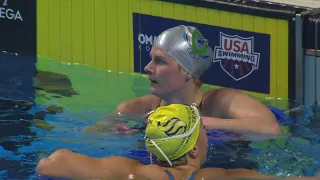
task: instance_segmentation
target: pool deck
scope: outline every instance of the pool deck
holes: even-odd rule
[[[320,0],[264,0],[267,2],[274,2],[283,4],[294,5],[310,8],[320,8]]]
[[[265,2],[278,3],[290,5],[302,7],[309,8],[320,8],[320,0],[252,0],[250,1]],[[204,0],[203,1],[213,2],[216,0]],[[229,0],[224,0],[227,1]]]

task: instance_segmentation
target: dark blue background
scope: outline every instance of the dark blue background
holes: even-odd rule
[[[16,100],[34,101],[35,88],[33,86],[33,79],[36,75],[36,54],[37,50],[36,45],[37,44],[36,33],[37,26],[36,21],[36,0],[30,0],[26,1],[20,0],[13,1],[9,0],[7,2],[7,6],[3,5],[4,0],[0,0],[0,7],[7,9],[13,9],[15,13],[18,9],[22,17],[23,21],[0,18],[0,98]]]
[[[36,57],[32,56],[18,56],[6,54],[0,52],[0,98],[15,100],[22,100],[32,102],[34,102],[35,94],[35,88],[33,85],[33,78],[36,77]]]
[[[26,179],[29,175],[34,173],[35,164],[30,164],[19,158],[15,160],[15,155],[28,158],[27,162],[37,162],[38,155],[34,153],[29,153],[23,154],[18,152],[18,148],[24,146],[30,146],[31,141],[35,138],[36,134],[32,131],[33,119],[43,118],[41,117],[35,117],[28,113],[34,103],[35,93],[35,89],[33,86],[33,79],[36,75],[36,31],[36,0],[7,0],[8,6],[3,6],[4,0],[0,0],[0,7],[8,9],[19,10],[24,21],[0,18],[0,137],[1,141],[0,146],[0,156],[4,154],[5,158],[0,157],[0,179]],[[29,100],[31,103],[24,102]]]
[[[22,0],[18,0],[14,1],[10,0],[7,1],[7,6],[3,5],[4,0],[0,0],[0,7],[7,9],[13,9],[15,13],[19,10],[22,17],[23,21],[17,20],[12,20],[4,18],[0,18],[0,51],[4,51],[21,54],[26,55],[32,55],[36,56],[37,51],[36,46],[36,35],[37,31],[36,20],[36,0],[28,0],[26,1]]]
[[[198,28],[205,38],[209,40],[209,45],[214,51],[214,47],[220,45],[220,32],[230,35],[238,35],[242,37],[254,37],[254,52],[260,53],[259,67],[258,70],[254,70],[249,76],[241,80],[236,81],[223,71],[218,62],[212,64],[212,66],[206,71],[201,79],[204,83],[214,85],[225,87],[229,87],[244,90],[261,93],[270,94],[270,35],[238,30],[207,25],[165,18],[147,15],[143,14],[133,13],[133,26],[134,48],[134,72],[138,72],[145,73],[143,69],[150,60],[149,55],[149,51],[146,50],[146,45],[142,45],[142,50],[139,49],[139,44],[138,37],[139,33],[150,35],[157,36],[166,29],[179,25],[190,25]]]

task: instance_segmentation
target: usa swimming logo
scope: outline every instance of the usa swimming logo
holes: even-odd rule
[[[220,46],[215,46],[214,53],[214,58],[213,62],[219,62],[222,69],[232,78],[236,81],[238,81],[247,77],[255,70],[258,70],[259,67],[260,53],[254,52],[254,37],[241,37],[237,35],[228,35],[220,32]]]

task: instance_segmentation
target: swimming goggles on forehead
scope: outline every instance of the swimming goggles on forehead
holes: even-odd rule
[[[196,128],[198,123],[200,123],[200,121],[201,117],[198,109],[196,105],[194,104],[193,104],[189,107],[192,107],[195,111],[197,113],[198,117],[195,124],[194,125],[188,132],[178,135],[168,137],[164,138],[152,139],[145,136],[144,138],[146,141],[150,141],[157,149],[166,160],[172,168],[172,163],[169,159],[161,149],[155,142],[160,141],[169,140],[173,139],[184,138],[191,135],[194,131]],[[152,164],[151,152],[150,155],[150,163]]]

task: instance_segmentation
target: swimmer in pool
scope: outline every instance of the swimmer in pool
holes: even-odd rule
[[[232,132],[245,133],[258,133],[276,135],[281,134],[280,127],[273,113],[267,106],[238,90],[227,88],[213,89],[203,93],[201,86],[203,83],[199,79],[207,69],[211,66],[213,59],[213,52],[207,41],[198,29],[194,27],[182,25],[165,30],[157,37],[150,52],[150,63],[143,69],[148,73],[148,77],[150,81],[150,88],[151,94],[121,102],[114,111],[115,114],[126,114],[131,116],[142,115],[154,110],[160,106],[174,104],[189,104],[196,103],[203,115],[203,123],[209,129],[223,130]],[[211,77],[215,79],[220,77]]]
[[[135,160],[121,156],[114,156],[102,158],[94,158],[63,149],[56,151],[48,157],[41,160],[36,168],[37,173],[44,176],[55,177],[60,177],[74,179],[101,179],[110,180],[135,179],[140,180],[144,179],[159,180],[174,180],[183,179],[196,180],[226,178],[237,178],[276,179],[247,169],[231,169],[227,170],[219,168],[201,168],[201,165],[206,161],[208,141],[205,127],[197,107],[194,105],[189,106],[180,104],[172,104],[167,106],[161,106],[153,113],[148,118],[145,133],[145,144],[150,153],[155,155],[158,158],[156,164],[151,164],[145,165]],[[316,177],[296,178],[289,178],[290,179],[317,179]]]

